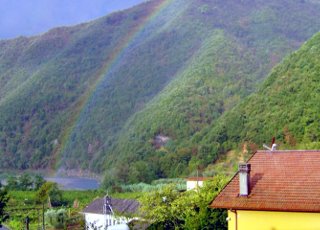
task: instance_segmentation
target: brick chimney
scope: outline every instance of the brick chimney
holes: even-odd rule
[[[250,175],[251,165],[247,163],[239,163],[239,196],[248,196],[250,192]]]

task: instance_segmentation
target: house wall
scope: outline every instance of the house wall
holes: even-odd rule
[[[102,230],[106,229],[106,226],[114,225],[119,224],[123,224],[128,222],[127,218],[123,217],[120,217],[114,218],[114,216],[110,215],[97,214],[91,213],[85,213],[85,221],[86,225],[88,228],[88,230],[92,230],[95,229],[91,227],[91,224],[94,224],[95,227],[97,227]]]
[[[283,230],[313,230],[320,229],[320,213],[310,213],[288,212],[281,212],[259,211],[245,211],[237,210],[237,220],[238,226],[236,229],[235,222],[236,217],[234,212],[228,211],[228,230]]]
[[[94,226],[99,227],[101,226],[101,230],[102,229],[106,228],[107,215],[93,214],[89,213],[85,213],[85,222],[88,229],[89,230],[94,229],[91,225],[93,224]]]
[[[204,186],[203,185],[203,181],[187,181],[187,191],[197,188],[197,186],[200,187]]]

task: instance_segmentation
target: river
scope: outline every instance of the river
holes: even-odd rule
[[[58,184],[62,190],[92,190],[97,189],[100,187],[100,183],[98,180],[89,178],[77,177],[45,177],[44,179],[48,181],[54,182]]]

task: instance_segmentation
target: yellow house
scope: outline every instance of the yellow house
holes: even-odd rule
[[[320,150],[315,151],[259,151],[254,154],[248,162],[239,164],[239,171],[231,180],[213,201],[210,206],[212,208],[223,208],[228,209],[228,230],[320,230]]]

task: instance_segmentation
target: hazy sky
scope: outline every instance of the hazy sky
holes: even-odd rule
[[[0,39],[4,39],[17,37],[21,35],[27,36],[34,35],[45,32],[54,27],[66,25],[73,25],[91,20],[108,14],[114,11],[125,9],[145,1],[146,0],[0,0]]]

